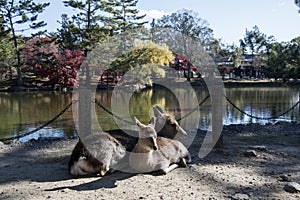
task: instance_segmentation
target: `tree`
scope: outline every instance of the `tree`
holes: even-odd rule
[[[61,24],[61,28],[59,29],[58,30],[57,36],[61,47],[63,49],[75,50],[80,49],[80,40],[77,39],[81,37],[78,31],[76,31],[77,29],[75,25],[74,20],[72,21],[66,14],[62,14],[60,24]]]
[[[209,25],[207,21],[199,17],[199,14],[194,12],[195,11],[183,9],[171,14],[172,15],[166,15],[159,19],[156,24],[155,27],[164,28],[168,28],[173,30],[181,34],[181,36],[186,38],[188,37],[200,43],[204,47],[209,44],[212,39],[212,34],[213,30],[208,27]]]
[[[19,86],[22,85],[21,62],[20,52],[19,45],[17,37],[17,32],[23,32],[30,29],[37,29],[42,27],[47,24],[43,21],[37,21],[38,15],[44,11],[44,9],[51,3],[36,3],[32,0],[21,0],[17,1],[13,0],[1,0],[0,3],[1,16],[4,20],[4,31],[2,27],[1,34],[6,33],[10,33],[14,43],[14,47],[17,59],[18,84]],[[37,33],[41,35],[41,32]]]
[[[116,33],[122,33],[127,31],[130,30],[138,28],[142,28],[145,23],[148,23],[140,21],[147,15],[139,15],[139,10],[135,8],[139,0],[106,0],[104,4],[105,6],[104,10],[112,16],[109,16],[106,24],[111,27],[112,30]]]
[[[231,54],[234,68],[239,68],[241,66],[243,58],[243,52],[241,48],[237,46],[235,46],[234,43],[231,47],[230,45],[231,50]]]
[[[141,42],[137,44],[137,47],[115,59],[110,65],[112,70],[118,70],[124,72],[131,71],[127,74],[131,74],[121,84],[128,83],[125,81],[130,81],[135,83],[139,83],[148,85],[152,85],[152,75],[159,77],[164,77],[164,70],[158,66],[169,65],[169,62],[174,60],[174,57],[166,45],[158,45],[152,42],[147,42],[145,43]]]
[[[76,86],[77,84],[76,77],[77,79],[77,72],[82,62],[82,52],[78,50],[76,51],[64,50],[60,50],[57,44],[53,43],[55,42],[49,38],[35,38],[26,42],[22,50],[22,55],[25,59],[25,69],[30,72],[37,76],[38,78],[47,79],[52,86],[59,85],[63,87],[67,87]]]
[[[297,37],[287,44],[286,53],[287,69],[289,78],[293,78],[295,79],[300,78],[300,37]]]
[[[275,42],[277,43],[272,44],[268,52],[268,57],[266,62],[266,66],[264,67],[263,71],[266,76],[270,78],[274,78],[276,79],[281,78],[285,76],[286,68],[286,53],[285,55],[286,49],[286,45],[287,44]]]
[[[265,48],[267,44],[266,41],[267,41],[266,38],[267,38],[265,34],[261,32],[257,26],[254,26],[250,31],[246,29],[246,32],[244,38],[240,40],[240,45],[243,49],[244,53],[250,54],[253,55],[264,49],[262,48]]]
[[[12,76],[12,70],[11,66],[15,64],[16,57],[15,56],[14,52],[13,45],[9,39],[9,37],[1,37],[0,40],[0,79],[1,79],[5,76],[9,75],[10,79]],[[9,74],[7,73],[8,71],[9,73]]]
[[[298,11],[300,14],[300,0],[295,0],[295,4],[299,7],[299,11]]]
[[[63,30],[68,30],[72,33],[67,33],[76,35],[77,41],[74,43],[78,43],[80,47],[84,52],[84,56],[86,57],[88,52],[93,49],[94,46],[105,39],[109,34],[110,36],[110,31],[105,27],[103,22],[106,19],[101,12],[104,8],[103,2],[98,0],[65,0],[63,2],[66,7],[71,7],[77,11],[75,13],[72,17],[72,21],[68,20],[65,15],[62,16],[64,24]],[[63,39],[63,34],[62,37]]]
[[[250,31],[246,29],[246,32],[244,38],[240,40],[240,46],[243,50],[244,54],[246,54],[251,55],[252,61],[251,70],[250,68],[249,76],[255,76],[255,77],[260,73],[261,69],[261,62],[263,54],[267,52],[268,43],[267,41],[267,37],[264,33],[260,32],[259,28],[255,25]]]
[[[154,41],[160,43],[160,44],[165,43],[169,46],[170,50],[179,55],[181,55],[187,59],[190,62],[188,63],[200,66],[203,58],[199,58],[205,53],[201,49],[209,49],[210,42],[213,38],[212,31],[208,26],[207,21],[199,17],[199,15],[191,10],[186,10],[184,9],[168,15],[164,16],[158,20],[156,24],[152,24],[152,29],[151,31]],[[190,65],[188,65],[188,75],[187,80],[190,80]],[[210,62],[209,60],[204,62]]]

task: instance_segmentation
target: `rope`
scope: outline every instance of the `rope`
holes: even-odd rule
[[[192,114],[194,111],[198,109],[198,107],[201,107],[206,100],[210,97],[209,93],[197,106],[184,116],[177,119],[176,119],[178,122]]]
[[[75,101],[73,101],[69,104],[58,114],[53,118],[44,124],[37,128],[33,130],[28,132],[21,135],[16,136],[8,138],[0,139],[4,142],[10,140],[16,139],[20,139],[21,138],[32,134],[42,129],[53,122],[57,119],[69,109],[72,105],[73,104],[79,102],[74,100]]]
[[[114,117],[122,121],[131,125],[135,125],[136,124],[132,122],[124,119],[122,117],[118,116],[117,115],[113,113],[109,110],[101,103],[95,99],[94,98],[93,102],[100,107],[105,111]]]
[[[260,117],[254,116],[242,110],[238,107],[226,96],[225,95],[226,100],[236,109],[243,114],[247,116],[255,119],[264,120],[269,120],[278,118],[286,114],[292,110],[300,103],[300,98],[299,101],[286,111],[276,116],[272,117]]]

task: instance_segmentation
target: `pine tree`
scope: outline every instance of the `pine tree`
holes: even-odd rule
[[[66,15],[68,14],[62,14],[60,23],[62,28],[58,29],[57,36],[59,40],[59,43],[62,49],[68,49],[74,51],[80,49],[80,43],[78,39],[79,37],[80,39],[80,35],[78,32],[76,27],[74,23],[74,19],[73,21]]]
[[[20,52],[17,32],[23,32],[27,30],[37,29],[42,27],[47,24],[43,21],[37,21],[38,15],[44,11],[44,9],[51,3],[36,3],[32,0],[21,0],[17,1],[13,0],[1,0],[0,3],[1,18],[3,18],[3,25],[1,25],[0,34],[1,35],[8,33],[10,33],[14,43],[14,47],[17,57],[17,62],[18,82],[18,86],[22,85],[21,62]],[[37,33],[41,35],[41,32]]]
[[[102,41],[109,35],[109,31],[105,28],[103,22],[105,18],[102,14],[103,7],[102,0],[65,0],[64,3],[66,7],[71,7],[76,10],[76,14],[72,16],[72,21],[65,18],[67,16],[63,16],[65,19],[62,20],[69,20],[63,25],[66,25],[65,30],[70,31],[69,35],[70,34],[75,34],[77,39],[76,43],[78,43],[81,49],[84,50],[84,55],[87,56],[87,53],[98,43]]]
[[[105,7],[105,11],[111,15],[108,19],[108,26],[110,26],[114,32],[120,33],[128,31],[134,29],[143,27],[143,25],[148,22],[142,21],[141,20],[146,16],[144,15],[139,15],[139,10],[135,8],[139,0],[106,0],[104,3]]]

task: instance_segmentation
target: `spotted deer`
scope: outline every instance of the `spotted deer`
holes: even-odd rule
[[[69,162],[69,173],[76,176],[81,175],[94,174],[98,174],[101,176],[105,175],[107,171],[114,167],[125,155],[124,151],[131,152],[138,142],[137,131],[116,129],[105,132],[92,134],[83,139],[83,141],[80,139],[74,148],[71,155]],[[158,106],[154,106],[153,110],[155,118],[155,128],[158,134],[158,136],[170,138],[174,138],[177,134],[180,138],[188,135],[187,134],[173,117],[163,112]],[[88,145],[87,147],[84,145]]]
[[[136,117],[135,121],[138,128],[138,133],[139,137],[138,141],[136,145],[129,156],[129,163],[131,168],[137,172],[140,173],[157,172],[161,174],[166,174],[174,169],[178,167],[187,167],[187,162],[191,161],[190,155],[186,147],[179,141],[162,137],[157,137],[157,134],[155,130],[155,122],[154,118],[151,118],[150,124],[146,125],[142,124]]]

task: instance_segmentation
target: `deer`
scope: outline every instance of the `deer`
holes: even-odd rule
[[[113,172],[113,168],[116,166],[119,161],[123,159],[125,155],[124,151],[131,152],[138,142],[137,131],[116,129],[117,130],[111,130],[104,132],[93,133],[85,138],[79,140],[72,152],[69,162],[69,171],[71,175],[78,176],[92,174],[97,174],[103,176],[109,171]],[[163,112],[163,110],[158,106],[154,106],[153,111],[155,118],[155,128],[157,133],[159,137],[173,138],[178,135],[180,137],[184,137],[188,135],[183,129],[178,123],[175,118]],[[84,145],[88,145],[87,147]]]
[[[72,154],[69,163],[69,170],[70,174],[77,176],[79,175],[98,174],[101,176],[103,176],[112,168],[117,165],[118,162],[124,157],[126,153],[126,149],[119,141],[109,134],[105,132],[95,132],[88,136],[83,139],[79,139],[79,141],[76,145],[72,152]]]
[[[134,117],[138,130],[139,139],[136,145],[133,149],[129,156],[129,161],[130,167],[134,170],[139,173],[147,173],[154,172],[164,175],[178,167],[187,167],[187,163],[191,162],[191,157],[186,147],[180,142],[176,140],[171,139],[162,137],[157,137],[157,134],[155,130],[155,119],[152,117],[149,124],[147,125],[142,124],[136,117]]]

